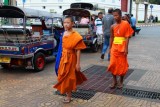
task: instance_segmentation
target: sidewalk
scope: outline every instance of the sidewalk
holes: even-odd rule
[[[63,96],[55,94],[56,90],[51,87],[55,84],[57,80],[55,73],[53,72],[53,68],[54,64],[52,63],[45,66],[52,66],[45,69],[45,70],[50,72],[30,73],[22,72],[18,75],[15,71],[13,72],[2,71],[3,76],[0,82],[0,107],[160,107],[160,100],[157,100],[149,98],[141,98],[140,96],[136,97],[132,95],[119,95],[100,92],[96,92],[94,96],[90,100],[85,100],[74,98],[70,104],[62,104]],[[129,52],[128,56],[130,68],[134,70],[125,81],[125,89],[129,89],[129,88],[137,90],[141,90],[142,89],[148,91],[160,93],[160,53],[160,47],[159,49],[160,44],[159,27],[145,27],[141,30],[140,34],[135,36],[130,39]],[[84,70],[92,65],[108,66],[109,63],[106,58],[102,61],[100,58],[100,52],[95,53],[83,52],[82,55],[81,63],[83,70]],[[101,81],[98,78],[97,81]],[[101,70],[96,70],[99,72]],[[11,78],[16,78],[14,80]]]
[[[160,93],[160,66],[159,62],[160,58],[159,54],[160,52],[159,47],[160,43],[160,39],[157,39],[158,35],[152,36],[146,36],[142,34],[147,31],[148,32],[153,33],[154,31],[152,28],[150,31],[146,30],[142,30],[140,35],[134,36],[136,37],[131,38],[129,49],[129,54],[128,56],[129,60],[130,68],[135,70],[133,72],[127,80],[125,80],[125,89],[129,86],[136,87],[133,89],[137,89],[141,90],[142,89],[150,91],[155,92],[155,88],[158,93]],[[115,107],[160,107],[160,99],[158,100],[151,99],[147,98],[143,98],[131,96],[114,95],[112,94],[98,92],[94,97],[89,100],[84,100],[78,99],[74,100],[71,104],[66,105],[66,107]],[[107,59],[103,60],[102,62],[99,58],[100,54],[95,54],[95,56],[91,56],[89,57],[94,57],[89,60],[87,59],[82,59],[82,63],[83,67],[89,66],[90,64],[97,65],[101,65],[105,66],[108,65]],[[136,73],[139,77],[133,77]],[[57,97],[62,98],[61,96],[57,96]]]

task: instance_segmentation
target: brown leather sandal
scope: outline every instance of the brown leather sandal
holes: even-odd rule
[[[69,103],[73,100],[69,99],[65,99],[64,98],[63,103]]]
[[[113,83],[115,84],[110,84],[109,88],[111,89],[115,89],[117,85],[117,83]]]
[[[122,89],[123,88],[123,84],[118,84],[117,87],[118,89]]]

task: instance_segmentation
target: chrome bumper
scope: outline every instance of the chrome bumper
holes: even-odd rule
[[[0,56],[4,57],[2,56],[4,56],[12,58],[18,58],[23,59],[30,58],[34,56],[33,52],[32,54],[23,55],[19,55],[7,54],[0,54]]]

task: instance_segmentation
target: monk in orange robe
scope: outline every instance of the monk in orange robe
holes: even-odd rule
[[[72,91],[76,91],[77,87],[77,85],[79,85],[88,79],[84,76],[82,72],[80,72],[80,50],[86,48],[86,46],[83,41],[82,36],[77,32],[72,29],[73,24],[73,18],[69,16],[67,16],[63,22],[65,30],[62,40],[62,54],[58,71],[58,83],[53,87],[60,91],[61,94],[66,94],[67,96],[64,100],[63,102],[65,103],[69,103],[71,100],[71,93]]]
[[[117,85],[117,88],[122,88],[123,86],[123,79],[125,75],[128,70],[129,65],[127,59],[128,49],[129,39],[131,36],[133,32],[132,28],[131,27],[127,21],[123,21],[121,17],[122,14],[120,9],[115,9],[113,13],[114,17],[114,18],[116,22],[111,28],[111,32],[110,45],[110,50],[111,56],[110,63],[108,67],[108,72],[109,70],[112,74],[113,78],[113,82],[110,86],[110,88],[116,88]],[[117,82],[117,76],[120,76],[120,78],[119,82]]]

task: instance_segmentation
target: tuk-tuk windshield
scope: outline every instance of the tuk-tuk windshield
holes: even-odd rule
[[[55,18],[57,17],[53,18],[47,18],[43,19],[44,20],[45,20],[46,27],[47,25],[48,27],[53,25],[55,27],[63,27],[62,24],[62,19],[60,18]],[[41,25],[41,23],[42,25],[41,20],[43,20],[39,18],[35,19],[32,19],[30,22],[32,26],[32,24],[35,25]]]

